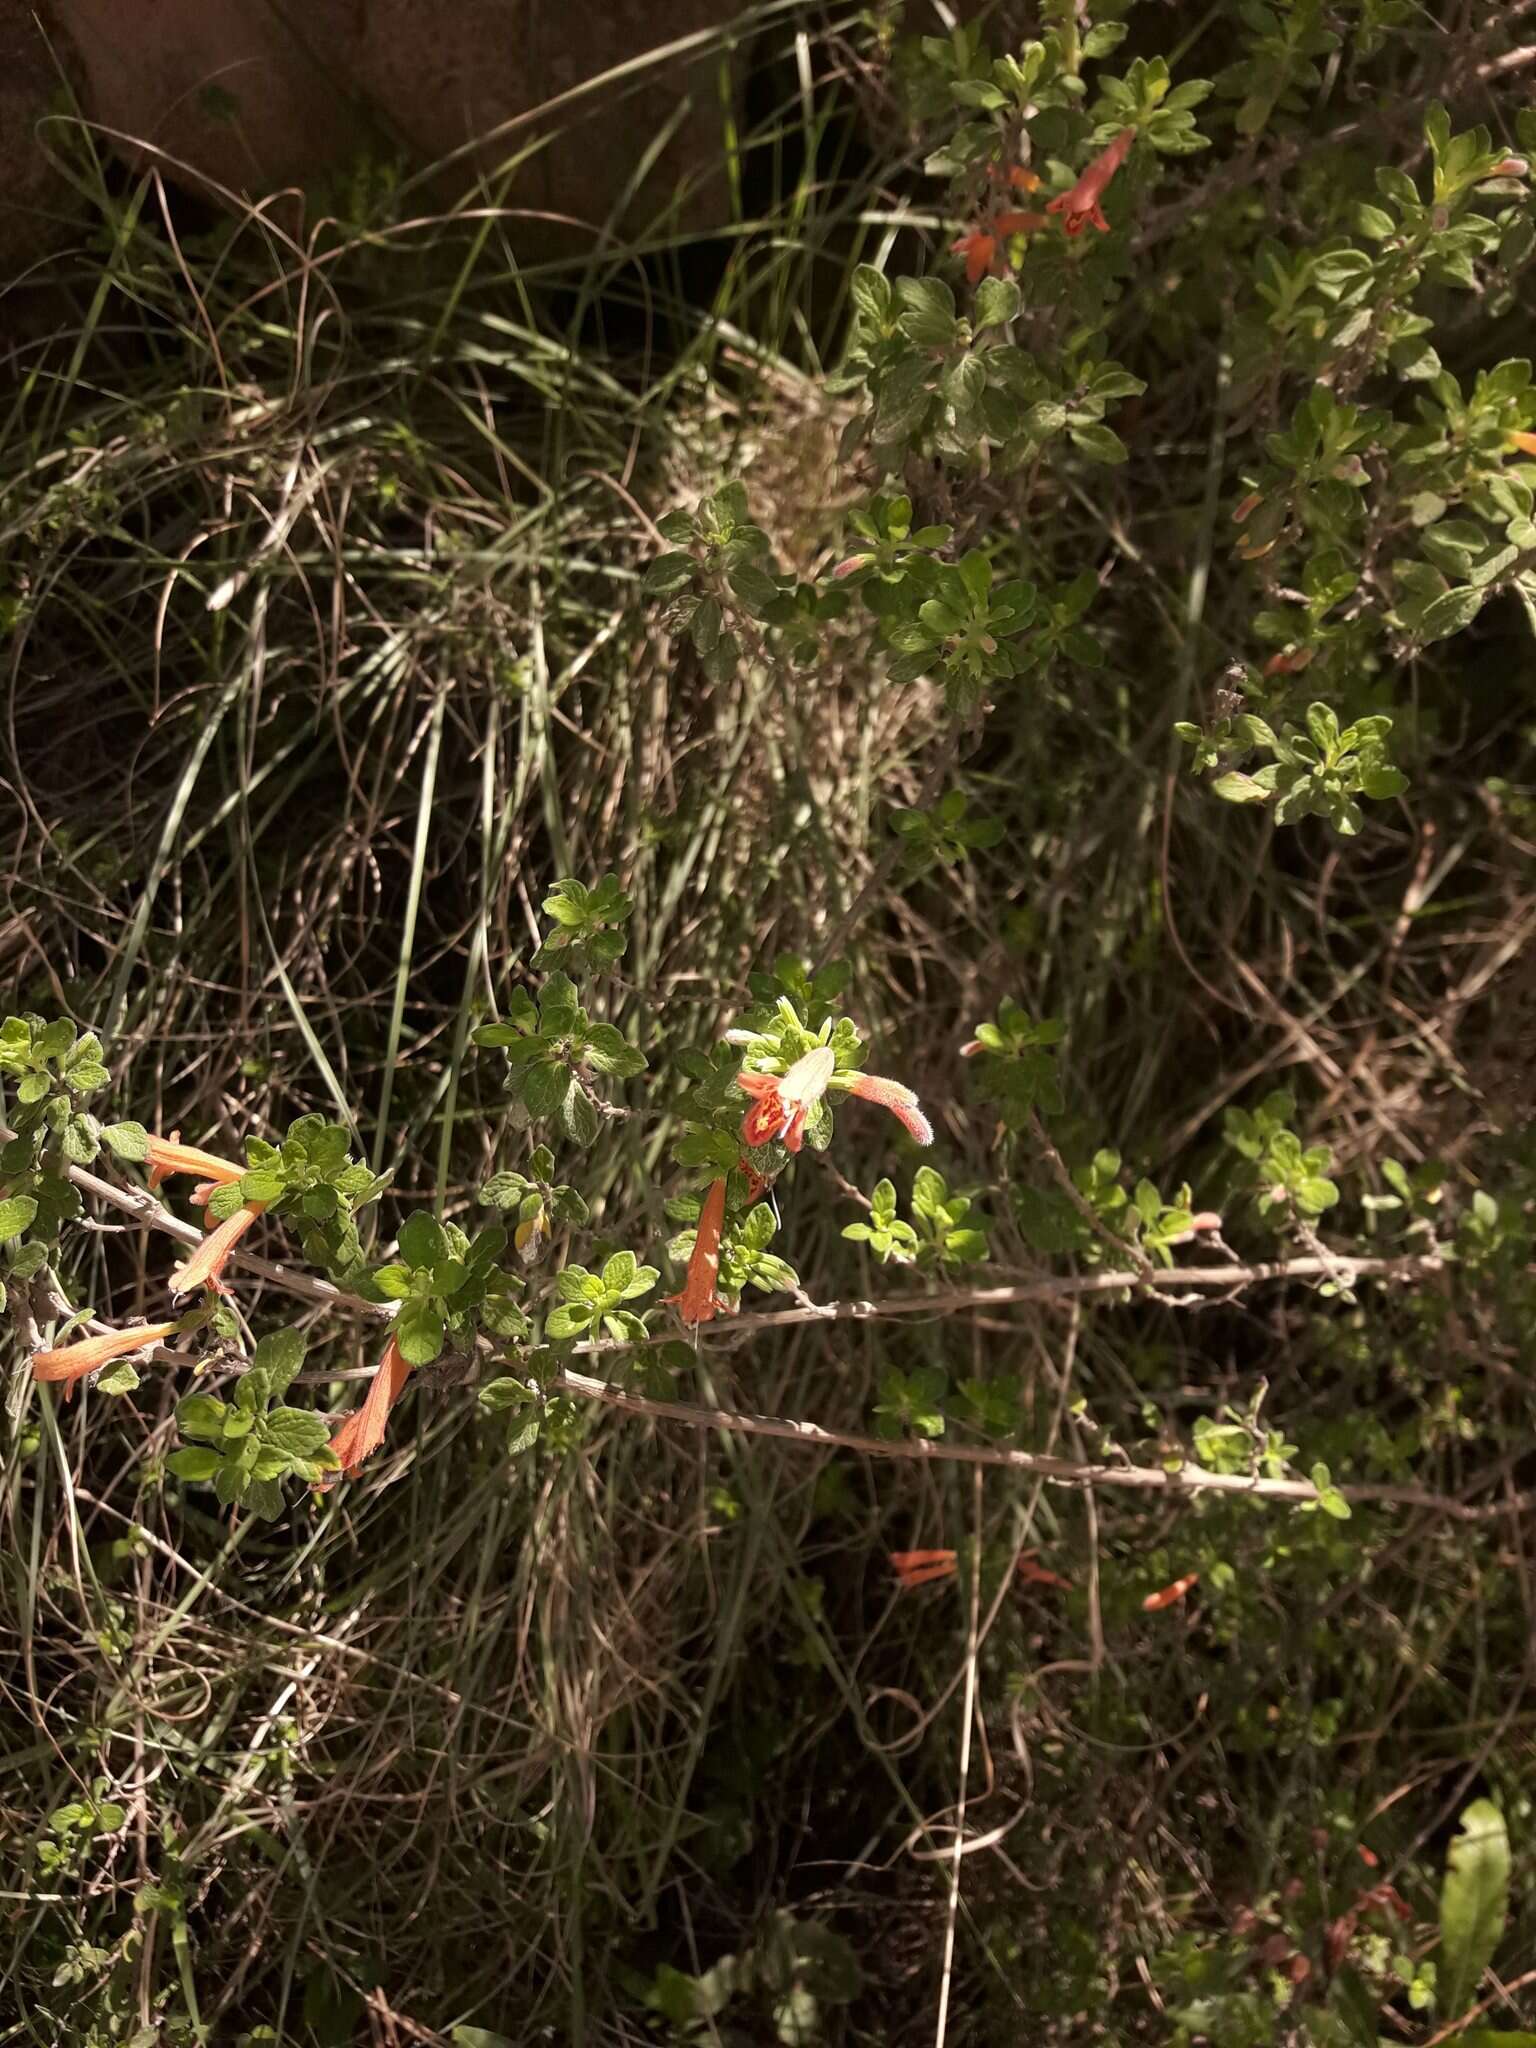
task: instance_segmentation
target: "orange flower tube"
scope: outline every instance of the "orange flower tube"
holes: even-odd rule
[[[1068,237],[1077,237],[1090,224],[1102,234],[1111,231],[1101,205],[1103,194],[1128,155],[1135,138],[1135,128],[1128,127],[1121,130],[1111,143],[1096,156],[1073,187],[1048,203],[1046,213],[1061,216],[1064,230]]]
[[[220,1287],[220,1275],[229,1257],[245,1233],[263,1211],[265,1205],[257,1203],[241,1207],[209,1233],[186,1261],[174,1270],[170,1277],[171,1291],[177,1295],[191,1293],[204,1286]]]
[[[342,1473],[351,1472],[379,1446],[385,1434],[388,1416],[412,1369],[400,1352],[395,1338],[391,1337],[371,1383],[363,1405],[343,1422],[332,1438],[330,1447],[340,1461]]]
[[[805,1124],[812,1109],[820,1102],[835,1071],[836,1057],[830,1046],[817,1046],[795,1061],[783,1076],[744,1072],[738,1075],[738,1085],[755,1099],[740,1128],[744,1143],[755,1147],[780,1139],[792,1154],[802,1149]]]
[[[974,287],[985,275],[1006,276],[1010,271],[1004,246],[1006,239],[1014,234],[1035,232],[1049,225],[1047,215],[1036,212],[1004,212],[991,217],[986,225],[974,228],[951,244],[951,252],[965,257],[967,282]]]
[[[179,1174],[195,1174],[202,1180],[221,1184],[239,1180],[247,1168],[194,1146],[179,1143],[179,1133],[173,1132],[169,1139],[150,1134],[148,1141],[149,1182],[152,1188],[158,1187],[165,1178]]]
[[[1070,1590],[1070,1581],[1038,1564],[1035,1552],[1021,1553],[1016,1561],[1015,1568],[1019,1577],[1029,1583],[1051,1587],[1062,1590]]]
[[[956,1571],[957,1553],[951,1549],[931,1549],[890,1554],[890,1563],[903,1591],[948,1578]]]
[[[65,1399],[71,1398],[75,1382],[114,1360],[165,1341],[176,1334],[179,1323],[170,1321],[119,1331],[111,1331],[58,1348],[36,1352],[31,1360],[34,1379],[40,1382],[62,1383],[66,1388]]]
[[[855,1072],[841,1077],[842,1084],[855,1096],[882,1106],[895,1115],[916,1143],[926,1146],[932,1143],[934,1134],[931,1124],[922,1112],[916,1094],[904,1085],[889,1079]]]
[[[728,1183],[721,1177],[712,1183],[702,1206],[684,1288],[680,1295],[670,1298],[680,1304],[680,1317],[685,1324],[696,1325],[713,1319],[722,1306],[716,1287]]]
[[[1198,1582],[1200,1574],[1192,1573],[1180,1578],[1168,1586],[1145,1597],[1142,1603],[1143,1611],[1152,1612],[1161,1611],[1181,1601]]]

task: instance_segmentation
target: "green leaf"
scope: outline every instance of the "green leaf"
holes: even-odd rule
[[[855,268],[850,283],[850,291],[855,306],[859,313],[882,326],[889,322],[893,297],[891,283],[882,272],[867,264],[861,264]]]
[[[1462,630],[1475,619],[1490,593],[1486,588],[1463,587],[1449,590],[1432,602],[1423,613],[1417,623],[1417,636],[1421,642],[1428,643],[1449,637]]]
[[[1492,1802],[1481,1798],[1467,1807],[1459,1820],[1460,1833],[1450,1846],[1440,1902],[1441,1941],[1437,1967],[1437,2005],[1444,2017],[1453,2020],[1475,2003],[1477,1987],[1496,1950],[1507,1919],[1511,1852],[1504,1817]]]
[[[286,1328],[263,1337],[254,1349],[254,1365],[267,1373],[270,1397],[276,1399],[283,1395],[302,1366],[306,1351],[306,1339],[298,1329]]]
[[[692,554],[684,551],[675,551],[664,554],[648,565],[643,577],[642,588],[645,594],[661,596],[674,595],[691,583],[698,565]]]
[[[579,1335],[589,1327],[594,1313],[592,1305],[584,1303],[563,1303],[551,1312],[546,1323],[547,1334],[553,1339],[563,1339]]]
[[[919,347],[925,349],[949,347],[955,339],[956,330],[954,294],[941,279],[900,277],[896,280],[896,292],[902,308],[897,320],[902,332]]]
[[[1070,437],[1075,447],[1095,461],[1107,464],[1120,464],[1128,460],[1128,451],[1118,435],[1111,429],[1101,423],[1089,423],[1071,428]]]
[[[430,1293],[437,1298],[451,1297],[463,1287],[468,1276],[468,1269],[462,1260],[451,1257],[441,1262],[432,1272]]]
[[[624,1300],[634,1300],[650,1292],[655,1286],[660,1276],[658,1269],[643,1265],[637,1269],[634,1276],[625,1287],[623,1296]]]
[[[555,971],[546,978],[539,1005],[541,1031],[547,1036],[564,1037],[576,1029],[580,1015],[580,1005],[575,984],[564,971]]]
[[[589,1026],[586,1046],[582,1056],[584,1062],[595,1070],[623,1079],[633,1077],[646,1069],[647,1062],[643,1053],[628,1043],[614,1026],[604,1023]]]
[[[608,1259],[602,1270],[602,1281],[605,1292],[623,1298],[626,1291],[634,1281],[638,1268],[638,1261],[633,1252],[622,1250]]]
[[[27,1196],[13,1196],[0,1201],[0,1243],[8,1243],[22,1234],[33,1223],[38,1211],[38,1203],[34,1198]]]
[[[66,1019],[58,1019],[46,1025],[33,1041],[33,1053],[35,1058],[42,1061],[56,1060],[69,1051],[75,1044],[76,1032],[74,1025]]]
[[[95,1159],[99,1146],[99,1126],[93,1117],[83,1113],[69,1116],[61,1134],[61,1148],[66,1158],[77,1165],[90,1165]]]
[[[765,1249],[775,1234],[776,1225],[773,1210],[770,1204],[764,1202],[754,1206],[739,1226],[739,1241],[747,1250],[758,1251]]]
[[[1273,792],[1253,777],[1238,771],[1232,771],[1220,777],[1211,784],[1211,792],[1225,801],[1236,803],[1252,803],[1268,801]]]
[[[270,1520],[275,1519],[283,1512],[284,1502],[280,1489],[272,1480],[253,1476],[246,1487],[243,1505],[247,1513],[260,1518]]]
[[[412,1367],[430,1364],[440,1355],[444,1341],[444,1325],[442,1315],[430,1300],[412,1300],[403,1305],[394,1325],[395,1336],[401,1355]]]
[[[218,1441],[222,1436],[227,1407],[223,1400],[204,1394],[195,1393],[185,1396],[176,1406],[176,1420],[178,1429],[183,1436]]]
[[[410,1216],[400,1230],[398,1242],[402,1258],[413,1270],[429,1270],[449,1256],[449,1243],[442,1225],[429,1211],[418,1210]]]
[[[881,384],[876,416],[876,432],[881,442],[898,442],[910,438],[921,425],[931,399],[928,381],[932,365],[924,357],[916,355],[899,362],[887,373]]]
[[[1023,301],[1019,284],[1011,278],[985,277],[978,286],[974,300],[973,325],[978,332],[995,325],[999,325],[1016,316]]]
[[[528,1068],[522,1082],[522,1098],[531,1117],[540,1118],[550,1116],[562,1107],[572,1083],[569,1068],[561,1061],[550,1062],[546,1061]]]
[[[93,1385],[97,1391],[114,1395],[130,1392],[140,1384],[140,1375],[129,1360],[124,1359],[113,1364],[96,1376]]]
[[[129,1121],[103,1125],[101,1136],[115,1157],[129,1163],[141,1163],[148,1158],[149,1142],[146,1128],[138,1122]]]
[[[472,1042],[478,1047],[492,1049],[508,1049],[519,1043],[526,1035],[511,1023],[497,1023],[476,1028],[472,1034]]]
[[[267,1415],[265,1431],[267,1442],[278,1449],[299,1457],[307,1457],[326,1448],[330,1439],[330,1425],[320,1416],[310,1411],[281,1407]]]
[[[488,1382],[479,1389],[477,1397],[480,1406],[493,1413],[529,1405],[536,1397],[531,1387],[526,1383],[509,1376],[503,1376]]]
[[[212,1480],[221,1467],[220,1453],[210,1448],[189,1447],[176,1450],[166,1459],[167,1469],[178,1477],[191,1482],[204,1483]]]
[[[559,1110],[562,1129],[573,1141],[585,1147],[596,1141],[600,1127],[598,1112],[580,1082],[575,1077],[571,1077]]]

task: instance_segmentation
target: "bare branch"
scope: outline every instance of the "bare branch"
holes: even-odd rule
[[[806,1447],[845,1449],[880,1458],[1000,1467],[1028,1473],[1048,1484],[1075,1489],[1094,1487],[1188,1495],[1219,1491],[1278,1501],[1317,1503],[1320,1493],[1309,1481],[1227,1475],[1184,1464],[1171,1469],[1085,1463],[1002,1447],[881,1439],[784,1418],[654,1399],[598,1378],[566,1370],[547,1381],[548,1389],[660,1421],[778,1439]],[[716,1326],[711,1335],[735,1337],[786,1327],[1069,1301],[1086,1297],[1151,1298],[1166,1306],[1190,1305],[1212,1293],[1234,1294],[1254,1284],[1312,1279],[1351,1284],[1366,1279],[1406,1285],[1444,1269],[1438,1253],[1392,1258],[1352,1258],[1326,1253],[1273,1262],[1177,1268],[1145,1278],[1137,1273],[1108,1272],[1050,1277],[1014,1284],[872,1300],[852,1300],[743,1315]],[[234,1256],[243,1268],[292,1294],[332,1308],[351,1308],[374,1320],[390,1317],[395,1304],[373,1304],[289,1266],[237,1250]],[[197,1244],[201,1233],[168,1212],[149,1192],[116,1185],[81,1167],[69,1168],[70,1179],[84,1191],[183,1243]],[[1417,1488],[1365,1484],[1335,1489],[1353,1503],[1424,1508],[1466,1522],[1489,1521],[1525,1504],[1523,1499],[1486,1508]],[[628,1351],[667,1340],[661,1331],[640,1342],[600,1340],[573,1347],[580,1354]],[[360,1371],[303,1375],[305,1379],[365,1377]]]
[[[1154,1270],[1149,1282],[1138,1274],[1112,1271],[1044,1277],[1015,1284],[865,1300],[850,1300],[738,1315],[712,1327],[709,1336],[728,1338],[803,1324],[871,1320],[1107,1296],[1134,1297],[1152,1292],[1163,1306],[1193,1305],[1204,1294],[1240,1291],[1257,1283],[1315,1280],[1352,1283],[1367,1279],[1406,1285],[1444,1270],[1441,1256],[1433,1252],[1389,1258],[1356,1258],[1330,1253],[1277,1261]],[[372,1303],[286,1263],[271,1261],[237,1247],[232,1262],[288,1292],[325,1306],[350,1309],[379,1321],[395,1314],[394,1303]],[[201,1242],[201,1232],[168,1212],[149,1192],[117,1185],[74,1165],[68,1175],[76,1186],[187,1245]],[[642,1340],[601,1340],[576,1346],[576,1352],[590,1354],[629,1350],[668,1340],[665,1330]]]
[[[652,1398],[583,1374],[564,1372],[546,1382],[548,1389],[660,1421],[776,1439],[806,1448],[851,1450],[866,1456],[907,1461],[1001,1467],[1026,1473],[1050,1485],[1079,1490],[1092,1487],[1187,1496],[1203,1493],[1222,1493],[1306,1504],[1320,1501],[1320,1491],[1309,1481],[1221,1473],[1184,1463],[1171,1468],[1094,1464],[997,1446],[964,1446],[920,1440],[889,1440],[834,1430],[803,1421]],[[1380,1484],[1359,1484],[1331,1488],[1353,1504],[1423,1508],[1463,1522],[1489,1522],[1536,1502],[1532,1494],[1484,1507],[1418,1488]]]

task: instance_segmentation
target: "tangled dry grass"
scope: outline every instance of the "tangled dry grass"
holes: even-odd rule
[[[126,1115],[231,1142],[316,1107],[352,1123],[363,1150],[455,1217],[519,1142],[495,1073],[466,1047],[532,953],[546,884],[617,868],[638,905],[614,1018],[648,1045],[709,1043],[764,960],[847,951],[850,1009],[937,1111],[946,1172],[993,1215],[995,1279],[1038,1274],[965,1091],[961,1041],[1004,994],[1069,1021],[1070,1138],[1105,1134],[1165,1183],[1218,1179],[1220,1111],[1291,1078],[1340,1163],[1377,1189],[1382,1155],[1475,1176],[1530,1111],[1535,730],[1523,624],[1500,619],[1456,681],[1425,680],[1419,794],[1353,850],[1209,810],[1179,778],[1167,730],[1240,643],[1218,601],[1213,451],[1230,428],[1203,360],[1161,382],[1144,493],[1060,494],[1046,510],[1061,555],[1100,565],[1117,621],[1104,670],[1023,693],[961,756],[1007,836],[989,861],[913,885],[884,854],[888,807],[915,801],[951,740],[931,692],[892,688],[857,628],[839,631],[836,663],[712,686],[636,594],[657,514],[740,471],[784,561],[812,576],[837,540],[836,404],[818,393],[811,273],[846,262],[893,204],[886,165],[795,193],[794,237],[745,218],[726,243],[714,297],[678,297],[663,263],[571,279],[522,270],[496,213],[396,222],[384,210],[286,238],[259,214],[187,234],[158,178],[103,203],[105,282],[77,276],[71,320],[14,348],[0,477],[10,1007],[64,1012],[111,1034]],[[848,1942],[860,1989],[823,2012],[846,2040],[928,2040],[941,1981],[953,2040],[1168,2038],[1159,1959],[1298,1875],[1315,1829],[1366,1828],[1395,1872],[1422,1872],[1472,1790],[1531,1783],[1532,1615],[1525,1521],[1399,1510],[1350,1535],[1234,1504],[1057,1493],[1033,1476],[853,1457],[581,1409],[540,1458],[516,1460],[461,1386],[428,1383],[367,1481],[264,1530],[162,1486],[176,1389],[164,1373],[127,1401],[14,1407],[3,1473],[0,1831],[29,1874],[8,1894],[7,2039],[408,2040],[771,2040],[763,2012],[665,2036],[666,1971],[698,1977],[787,1912]],[[1114,1460],[1254,1392],[1322,1454],[1367,1409],[1384,1441],[1417,1418],[1415,1481],[1483,1507],[1519,1492],[1531,1422],[1520,1341],[1496,1311],[1431,1287],[1357,1308],[1290,1287],[1184,1314],[1161,1304],[1003,1304],[888,1323],[801,1324],[700,1350],[691,1396],[860,1433],[890,1365],[1018,1381],[1036,1437],[1066,1457]],[[600,1238],[633,1245],[661,1233],[678,1079],[665,1070],[591,1155],[586,1184]],[[873,1134],[799,1175],[785,1223],[808,1297],[824,1302],[874,1285],[838,1235],[886,1158]],[[75,1274],[82,1296],[120,1320],[148,1309],[164,1266],[148,1234],[101,1217]],[[1140,1603],[1185,1564],[1194,1528],[1232,1578],[1200,1623]],[[895,1594],[888,1552],[944,1540],[978,1561],[938,1593]],[[1474,1373],[1512,1448],[1496,1470],[1465,1460],[1457,1388]],[[119,1813],[40,1876],[51,1815],[92,1797]],[[367,1328],[329,1323],[328,1386],[370,1364]],[[993,1571],[1021,1545],[1057,1562],[1071,1597]],[[971,515],[1005,531],[1018,508],[1000,482]],[[294,1306],[256,1285],[240,1297],[252,1321]]]

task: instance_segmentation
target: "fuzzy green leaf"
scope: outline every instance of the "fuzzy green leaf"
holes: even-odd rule
[[[1450,1846],[1440,1902],[1441,1941],[1438,1962],[1437,2007],[1446,2018],[1454,2020],[1475,2002],[1478,1985],[1498,1946],[1508,1914],[1510,1867],[1509,1840],[1504,1816],[1490,1800],[1480,1799],[1467,1806],[1459,1820],[1460,1833]]]

